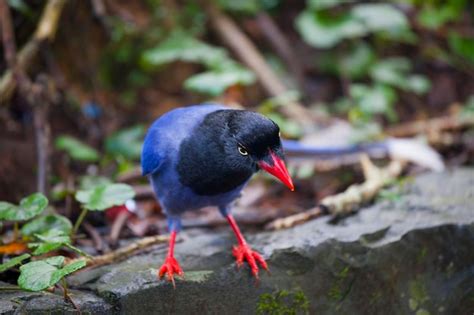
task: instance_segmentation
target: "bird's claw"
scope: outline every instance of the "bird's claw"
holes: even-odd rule
[[[174,274],[176,274],[179,276],[184,276],[184,273],[179,264],[177,260],[173,257],[167,257],[165,261],[159,270],[158,274],[161,279],[166,273],[168,281],[172,281],[173,287],[175,287]]]
[[[262,256],[257,252],[252,250],[249,246],[245,244],[246,245],[237,245],[233,247],[233,255],[235,256],[237,265],[240,269],[245,259],[248,263],[252,274],[258,281],[259,277],[258,275],[259,269],[257,263],[265,270],[268,272],[268,266],[266,262]]]

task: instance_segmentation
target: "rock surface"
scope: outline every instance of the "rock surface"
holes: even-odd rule
[[[167,247],[160,246],[148,253],[136,256],[120,263],[77,274],[69,280],[80,291],[75,292],[83,311],[96,314],[109,313],[140,314],[247,314],[294,310],[298,314],[464,314],[474,314],[474,169],[465,168],[449,172],[419,176],[412,182],[391,189],[392,200],[382,200],[335,224],[328,218],[321,218],[287,230],[248,235],[248,242],[268,259],[271,275],[262,274],[258,287],[250,276],[247,267],[237,271],[229,250],[234,242],[230,229],[212,233],[189,231],[184,232],[184,242],[177,244],[176,253],[186,274],[185,280],[177,280],[175,291],[167,281],[156,281],[156,268],[163,260]],[[2,293],[0,304],[0,313],[55,313],[72,312],[71,306],[65,306],[61,299],[49,294],[25,293]]]

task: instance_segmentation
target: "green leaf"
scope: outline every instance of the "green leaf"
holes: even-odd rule
[[[42,216],[31,221],[24,225],[21,229],[21,234],[24,236],[31,236],[35,234],[41,234],[46,232],[50,230],[57,230],[62,231],[65,235],[69,234],[72,230],[72,225],[68,218],[60,215],[55,214],[53,215]]]
[[[430,29],[435,30],[439,28],[450,21],[454,21],[459,18],[463,11],[465,10],[466,0],[453,0],[444,2],[440,2],[436,5],[428,1],[422,8],[419,12],[417,18],[419,24],[426,28]]]
[[[86,209],[94,211],[101,211],[109,208],[116,205],[120,205],[124,204],[127,200],[132,198],[135,196],[135,192],[131,186],[124,184],[110,184],[106,185],[101,185],[89,190],[81,190],[76,193],[76,200],[83,204]]]
[[[128,159],[133,160],[140,158],[143,142],[143,138],[145,131],[144,125],[137,125],[132,127],[121,130],[113,134],[106,139],[105,144],[105,148],[108,153],[115,156],[120,155]]]
[[[43,194],[39,193],[35,193],[31,195],[22,199],[20,202],[19,206],[14,205],[10,203],[4,202],[0,202],[0,219],[11,221],[23,221],[28,220],[34,217],[42,212],[46,208],[48,204],[48,200]]]
[[[375,55],[370,46],[360,41],[357,45],[355,45],[349,53],[342,56],[338,63],[338,72],[347,76],[351,78],[356,79],[364,77],[368,72],[371,65],[375,59]]]
[[[331,48],[343,40],[349,38],[355,38],[363,36],[373,32],[381,32],[379,31],[399,33],[402,30],[407,30],[409,25],[406,18],[401,11],[390,5],[384,4],[357,4],[348,12],[338,13],[338,15],[333,14],[329,14],[325,11],[304,10],[296,19],[296,28],[307,43],[317,48]]]
[[[406,80],[406,89],[420,95],[427,93],[431,87],[431,83],[429,79],[424,76],[420,75],[410,75]]]
[[[235,63],[233,66],[225,68],[225,69],[210,71],[195,75],[187,79],[184,84],[185,88],[193,91],[214,96],[220,95],[229,87],[237,84],[244,85],[255,83],[255,75],[250,71]]]
[[[406,83],[405,78],[406,73],[411,70],[411,62],[406,58],[398,57],[400,58],[389,58],[381,60],[374,64],[371,70],[371,76],[373,80],[379,82],[384,83],[398,87],[405,87]]]
[[[72,159],[80,161],[89,162],[96,162],[99,158],[99,153],[93,148],[85,144],[79,140],[73,137],[69,136],[61,136],[56,139],[55,145],[57,149],[66,151]]]
[[[396,31],[400,29],[408,28],[409,24],[407,19],[402,12],[391,5],[387,4],[358,4],[351,9],[351,16],[363,23],[368,32],[385,31]]]
[[[227,11],[253,15],[257,13],[261,10],[260,1],[258,0],[241,0],[237,1],[233,0],[218,0],[218,5],[219,3],[220,7]]]
[[[397,118],[396,113],[393,108],[393,106],[397,98],[394,90],[387,86],[378,84],[372,87],[361,84],[353,84],[350,89],[350,93],[356,103],[358,108],[365,114],[371,115],[376,114],[382,114],[388,117],[391,121],[395,121]]]
[[[141,63],[143,67],[147,69],[161,66],[176,61],[182,61],[196,63],[200,63],[209,66],[213,66],[229,59],[225,50],[221,48],[214,47],[198,40],[182,31],[175,31],[165,40],[155,47],[144,52]]]
[[[111,184],[112,182],[109,178],[102,176],[86,175],[80,177],[79,184],[80,190],[88,190],[93,188],[99,186],[107,184]]]
[[[305,41],[307,43],[317,48],[330,48],[334,46],[344,39],[347,38],[359,37],[365,35],[367,32],[363,24],[348,14],[337,17],[331,16],[327,17],[323,14],[307,10],[305,10],[296,18],[296,28]]]
[[[0,273],[5,271],[17,265],[21,264],[21,262],[31,257],[31,255],[27,254],[23,254],[23,255],[15,257],[4,263],[0,265]]]
[[[471,63],[474,64],[474,38],[463,37],[458,34],[454,32],[449,33],[448,41],[450,49],[455,53],[460,56],[464,58]]]
[[[56,256],[43,260],[31,262],[20,267],[21,274],[18,279],[18,284],[22,289],[30,291],[40,291],[53,286],[64,277],[86,266],[86,262],[82,260],[73,263],[60,268],[64,263],[64,256]]]
[[[350,3],[354,2],[354,0],[308,0],[307,2],[309,7],[316,10],[329,9],[338,6],[338,5]]]
[[[414,92],[418,94],[426,93],[430,87],[430,81],[425,76],[419,75],[409,75],[408,73],[411,69],[411,62],[406,58],[388,58],[387,59],[378,61],[371,69],[370,73],[373,80],[380,83],[384,83],[404,90]]]
[[[40,241],[38,242],[29,244],[29,248],[36,248],[33,253],[35,255],[39,255],[61,248],[61,247],[71,243],[70,237],[61,230],[54,229],[46,232],[42,234],[37,234],[33,235]]]

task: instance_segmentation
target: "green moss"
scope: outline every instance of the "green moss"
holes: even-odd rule
[[[348,283],[347,284],[347,280],[350,270],[349,266],[345,266],[337,275],[336,273],[336,280],[331,287],[328,292],[328,297],[333,300],[337,301],[341,301],[345,299],[345,298],[349,293],[351,289],[353,283],[353,279]]]
[[[423,282],[419,279],[410,282],[409,287],[409,291],[410,297],[408,302],[409,306],[412,311],[416,311],[416,315],[429,315],[429,312],[422,308],[422,305],[426,302],[430,300],[429,296],[428,296],[426,288]]]
[[[423,263],[423,261],[427,255],[428,251],[426,247],[423,247],[421,251],[419,253],[417,257],[417,263],[419,264]]]
[[[288,315],[305,314],[309,314],[309,300],[301,289],[299,289],[294,291],[280,290],[273,293],[265,293],[260,296],[257,304],[256,313],[262,315],[266,314],[277,315]]]

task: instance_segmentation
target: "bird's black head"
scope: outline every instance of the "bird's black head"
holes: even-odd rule
[[[246,182],[254,172],[263,169],[278,178],[293,191],[293,185],[284,163],[284,157],[280,139],[279,128],[273,121],[260,114],[243,110],[220,110],[207,115],[204,120],[182,144],[180,148],[179,157],[177,168],[181,182],[199,194],[206,195],[212,195],[231,191]]]

